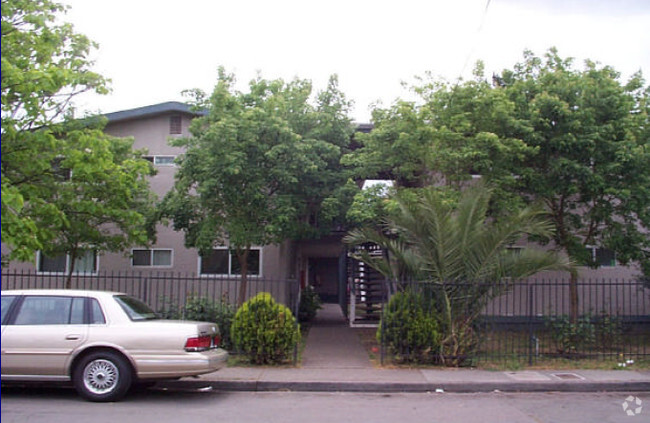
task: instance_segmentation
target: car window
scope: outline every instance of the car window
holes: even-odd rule
[[[91,299],[90,309],[91,311],[91,316],[90,320],[91,324],[105,324],[106,322],[104,315],[98,301],[95,299]]]
[[[2,296],[1,299],[1,317],[0,321],[4,323],[5,317],[12,304],[16,297],[17,296],[10,295],[12,296],[8,295],[6,296]]]
[[[72,305],[70,313],[70,324],[84,324],[84,310],[85,298],[77,297],[72,300]]]
[[[114,298],[127,314],[131,320],[136,321],[150,320],[154,319],[158,319],[158,317],[154,311],[147,305],[141,301],[132,297],[127,296],[123,295],[118,295],[114,297]]]
[[[69,324],[70,322],[73,301],[73,297],[47,296],[26,296],[16,317],[15,325],[54,325]]]

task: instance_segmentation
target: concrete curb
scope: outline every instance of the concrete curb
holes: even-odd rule
[[[158,384],[159,388],[186,390],[196,390],[208,388],[219,391],[248,392],[277,392],[281,391],[296,392],[326,392],[375,393],[419,393],[436,392],[459,393],[515,392],[650,392],[650,382],[642,381],[616,382],[592,382],[588,381],[562,382],[513,382],[509,383],[477,382],[418,383],[339,382],[311,381],[290,382],[278,381],[214,381],[180,380],[179,381],[163,382]]]

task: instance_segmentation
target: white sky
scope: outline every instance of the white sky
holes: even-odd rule
[[[100,45],[93,55],[96,71],[111,79],[112,94],[105,96],[85,96],[77,102],[79,111],[110,112],[174,100],[184,101],[181,90],[197,88],[210,92],[215,84],[218,65],[237,75],[239,89],[245,90],[247,83],[259,70],[264,78],[311,79],[316,89],[324,88],[330,74],[338,73],[341,89],[356,104],[351,116],[358,122],[370,121],[370,105],[379,102],[387,107],[398,97],[409,97],[400,84],[428,71],[450,80],[470,76],[475,62],[480,59],[486,62],[486,75],[511,67],[522,59],[526,47],[541,56],[550,46],[557,46],[562,57],[575,57],[579,66],[588,58],[617,69],[625,79],[640,69],[650,81],[650,0],[491,0],[486,12],[487,0],[228,0],[60,0],[72,7],[64,20],[73,23],[77,32],[83,33]]]

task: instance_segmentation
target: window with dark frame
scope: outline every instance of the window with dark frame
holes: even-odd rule
[[[172,266],[172,249],[134,249],[132,252],[132,266],[137,267],[167,266]]]
[[[37,267],[38,272],[49,273],[68,273],[71,264],[69,255],[61,254],[54,256],[48,256],[39,250],[38,254]],[[97,251],[93,250],[84,250],[79,257],[75,258],[73,273],[96,273],[98,269],[98,258]]]
[[[586,246],[587,253],[591,258],[591,263],[583,263],[586,265],[594,265],[598,267],[617,267],[616,253],[612,250],[605,248],[600,247]]]
[[[176,156],[172,155],[154,155],[152,156],[143,156],[142,158],[150,162],[156,166],[174,166],[175,162]]]
[[[223,275],[232,276],[241,274],[241,266],[235,252],[224,248],[225,249],[213,249],[210,254],[200,256],[200,274],[205,275]],[[261,249],[251,249],[248,258],[248,269],[247,274],[254,276],[260,275],[261,271]]]

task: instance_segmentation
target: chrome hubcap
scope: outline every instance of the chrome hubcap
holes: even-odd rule
[[[95,394],[104,394],[114,389],[117,384],[119,377],[119,371],[115,364],[110,361],[103,359],[99,359],[91,362],[85,367],[83,377],[85,387],[91,392]]]

